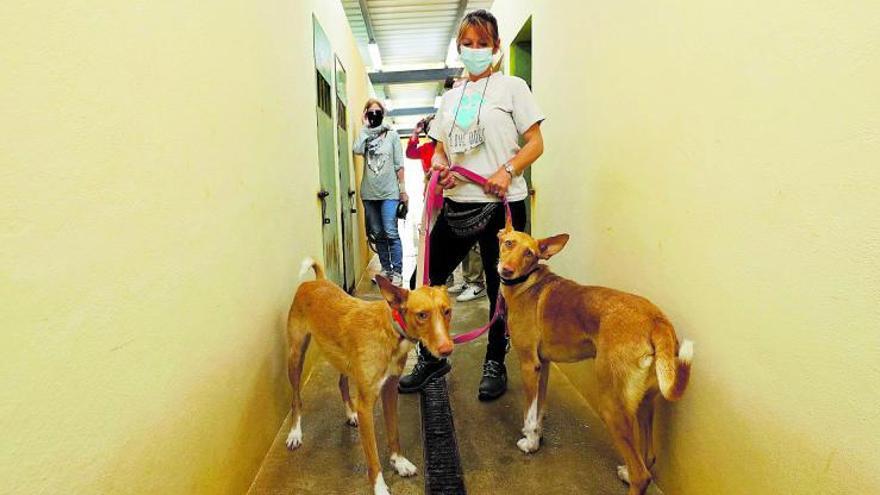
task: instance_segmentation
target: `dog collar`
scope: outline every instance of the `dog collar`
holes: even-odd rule
[[[401,339],[409,341],[413,343],[419,342],[418,340],[411,337],[406,334],[406,325],[405,321],[399,311],[395,309],[392,309],[392,326]]]
[[[511,279],[504,278],[499,275],[501,283],[507,286],[512,286],[517,285],[527,280],[538,268],[535,269],[519,277]]]

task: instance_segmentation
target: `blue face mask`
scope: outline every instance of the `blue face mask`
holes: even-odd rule
[[[459,58],[466,68],[469,74],[474,75],[479,75],[486,71],[492,63],[493,57],[492,48],[485,48],[475,49],[462,46]]]

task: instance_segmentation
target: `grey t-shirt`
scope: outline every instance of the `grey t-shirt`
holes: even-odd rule
[[[520,78],[496,73],[488,77],[450,90],[444,95],[439,109],[430,127],[430,136],[438,141],[446,143],[456,119],[461,129],[467,129],[478,117],[485,130],[484,143],[476,148],[465,153],[452,153],[445,147],[449,164],[461,166],[488,178],[520,151],[520,137],[533,125],[545,119],[525,81]],[[444,196],[459,202],[498,202],[498,197],[484,192],[481,187],[464,180],[458,180],[456,187],[444,191]],[[508,191],[508,200],[515,201],[525,199],[528,193],[525,180],[521,175],[514,178]]]
[[[400,193],[397,176],[397,171],[402,167],[403,155],[399,136],[395,130],[391,129],[382,137],[383,143],[371,153],[368,143],[371,136],[362,128],[358,137],[353,146],[353,152],[364,156],[365,167],[361,184],[361,198],[365,200],[378,200],[399,199]]]

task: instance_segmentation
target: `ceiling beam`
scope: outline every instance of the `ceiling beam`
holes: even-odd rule
[[[408,116],[419,115],[427,115],[435,113],[437,109],[432,106],[427,107],[413,107],[393,109],[388,112],[388,115],[391,117]]]
[[[369,75],[371,81],[374,85],[379,84],[402,84],[441,81],[443,81],[449,76],[456,77],[460,76],[462,68],[443,68],[441,69],[429,69],[381,72],[371,72]]]
[[[463,16],[468,4],[468,0],[459,0],[455,18],[453,22],[452,32],[450,37],[455,36],[459,24]]]
[[[459,0],[456,15],[453,21],[448,38],[451,39],[457,36],[458,32],[458,28],[461,21],[467,8],[468,4],[468,0]],[[446,59],[448,47],[444,47],[444,50],[442,56],[445,62]]]
[[[368,38],[368,43],[375,43],[375,39],[371,16],[367,4],[367,0],[359,0],[359,4],[360,10],[365,26]]]

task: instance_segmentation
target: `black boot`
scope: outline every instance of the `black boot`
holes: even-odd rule
[[[412,393],[421,390],[431,379],[442,377],[452,369],[447,359],[438,359],[430,355],[425,356],[423,352],[419,352],[418,360],[409,374],[401,377],[398,386],[399,393]]]
[[[479,391],[478,398],[482,401],[487,401],[496,399],[505,393],[507,386],[507,377],[506,368],[503,362],[487,359],[483,366],[483,374],[479,386]]]

